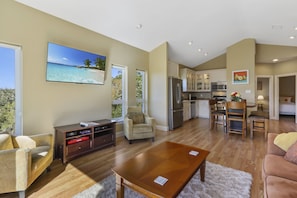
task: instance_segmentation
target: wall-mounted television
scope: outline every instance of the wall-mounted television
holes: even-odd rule
[[[100,85],[104,84],[104,80],[106,60],[106,56],[101,55],[88,52],[64,46],[49,42],[48,45],[47,61],[46,74],[46,81],[61,82],[75,83],[90,84],[95,84]]]

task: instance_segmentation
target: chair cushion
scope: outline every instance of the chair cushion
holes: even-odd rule
[[[284,178],[273,176],[269,176],[266,178],[266,182],[264,183],[266,191],[266,197],[272,198],[297,197],[297,189],[296,191],[297,182]]]
[[[271,154],[267,154],[264,158],[263,163],[263,167],[264,175],[271,175],[279,177],[285,178],[296,181],[297,183],[297,170],[296,172],[297,165],[286,160],[285,160],[283,156],[280,156]]]
[[[32,158],[40,157],[40,156],[44,157],[48,152],[50,148],[50,146],[39,146],[35,148],[32,148],[31,150]]]
[[[132,119],[134,125],[135,124],[140,124],[145,122],[144,115],[142,112],[129,112],[127,115],[129,119]]]
[[[11,137],[11,135],[7,134],[0,134],[0,150],[9,150],[14,148],[13,145]]]
[[[145,124],[136,124],[138,125],[134,125],[133,129],[133,133],[152,133],[153,129],[151,125]]]

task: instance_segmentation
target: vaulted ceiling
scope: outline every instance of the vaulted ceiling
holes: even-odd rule
[[[208,61],[226,52],[227,47],[247,38],[254,38],[258,44],[264,44],[290,46],[297,46],[297,0],[206,0],[208,1],[197,0],[97,0],[16,0],[19,2],[78,25],[114,39],[149,52],[164,42],[168,42],[169,46],[169,60],[186,66],[193,67]]]

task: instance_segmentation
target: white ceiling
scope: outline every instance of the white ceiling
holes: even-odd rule
[[[186,66],[193,67],[212,59],[226,52],[227,47],[247,38],[254,38],[258,44],[266,44],[292,46],[297,46],[297,4],[297,0],[62,0],[16,0],[19,2],[65,20],[99,33],[106,36],[149,52],[163,43],[167,41],[169,45],[169,60]],[[141,29],[136,28],[138,24],[142,25]],[[295,39],[289,39],[289,36],[295,36]],[[192,41],[192,46],[188,45],[189,41]],[[201,53],[197,49],[202,49]]]

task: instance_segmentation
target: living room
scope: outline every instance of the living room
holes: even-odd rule
[[[22,47],[23,67],[23,133],[27,135],[45,133],[54,133],[54,127],[84,121],[103,119],[111,117],[111,64],[122,65],[127,67],[130,88],[134,88],[136,83],[134,76],[137,69],[148,71],[148,111],[157,121],[159,138],[154,144],[166,139],[169,132],[164,132],[160,129],[166,129],[167,123],[167,83],[167,59],[168,43],[163,43],[151,52],[147,52],[107,37],[31,8],[17,2],[8,0],[2,0],[0,8],[1,18],[0,23],[1,27],[0,42]],[[107,56],[105,84],[99,86],[80,84],[45,82],[47,45],[48,41],[92,52],[96,52]],[[251,67],[251,84],[238,90],[244,94],[246,89],[251,90],[252,94],[247,96],[251,102],[255,102],[255,75],[278,75],[297,72],[296,59],[278,65],[283,69],[271,64],[263,64]],[[95,153],[66,166],[62,166],[56,162],[52,166],[52,175],[36,184],[37,188],[30,190],[29,197],[39,197],[35,193],[45,185],[56,177],[60,179],[59,173],[71,170],[66,177],[55,184],[55,188],[67,181],[74,180],[70,175],[73,173],[85,178],[74,170],[74,166],[79,167],[84,161],[93,160]],[[295,123],[288,126],[271,120],[273,133],[296,131]],[[129,145],[123,140],[118,140],[116,148],[111,148],[99,154],[102,160],[107,160],[107,156],[117,155],[113,152]],[[249,140],[245,143],[239,143],[245,145],[249,143],[259,146],[260,156],[264,156],[264,143],[261,135],[255,137],[255,143]],[[144,143],[131,146],[133,154],[137,152],[151,146],[151,142],[144,141]],[[198,123],[202,126],[197,131],[206,130],[208,122],[203,120],[199,121],[195,120],[192,127],[190,123],[185,124],[188,130]],[[231,160],[233,157],[213,156],[218,151],[214,151],[210,160],[216,163]],[[134,89],[129,89],[127,105],[134,105],[136,101]],[[99,175],[87,182],[86,186],[89,186],[100,178],[104,178],[109,172],[102,171]],[[115,165],[131,155],[126,153],[107,165]],[[192,142],[189,137],[185,142],[203,147],[203,143]],[[224,142],[222,134],[212,139]],[[74,183],[75,194],[84,187],[75,188],[80,185]],[[237,45],[231,46],[230,50],[237,51]],[[237,156],[233,163],[239,163],[241,159]],[[235,66],[243,62],[228,62]],[[179,142],[184,142],[183,137],[176,137]],[[249,42],[256,46],[254,40],[243,40]],[[229,74],[235,68],[228,67]],[[83,172],[88,173],[87,168],[85,164]],[[262,185],[261,180],[257,179],[258,185]],[[232,141],[237,142],[235,136]],[[259,163],[256,168],[261,168]],[[250,55],[255,51],[249,51]],[[210,148],[213,144],[204,148]],[[250,155],[257,153],[252,151]],[[235,164],[233,168],[239,168]],[[242,148],[251,149],[247,146]],[[260,177],[258,173],[254,176]],[[239,156],[240,153],[233,153]],[[46,193],[42,189],[40,192]],[[238,88],[233,86],[234,90]],[[225,165],[233,166],[227,163]],[[80,181],[71,181],[75,183]]]

